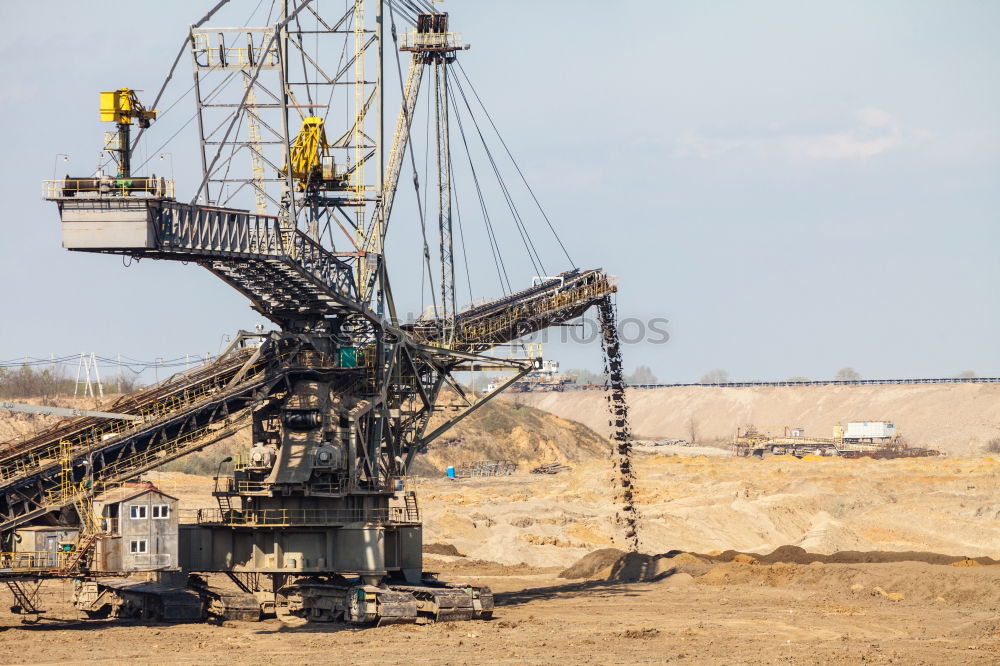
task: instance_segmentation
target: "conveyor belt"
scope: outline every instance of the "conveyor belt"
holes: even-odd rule
[[[481,352],[538,331],[576,318],[617,290],[615,281],[598,268],[584,271],[573,270],[529,288],[461,312],[456,317],[455,340],[445,345],[458,351]],[[406,327],[418,341],[428,344],[442,344],[445,327],[440,319],[419,321]]]
[[[114,421],[86,417],[68,421],[31,438],[0,450],[0,533],[76,502],[84,496],[98,492],[107,484],[118,483],[233,434],[249,422],[250,409],[258,391],[270,382],[276,381],[274,373],[268,371],[274,356],[264,350],[241,349],[192,371],[175,376],[140,393],[123,398],[108,406],[108,410],[143,416],[141,421]]]

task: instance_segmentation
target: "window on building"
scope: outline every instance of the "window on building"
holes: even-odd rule
[[[147,544],[149,542],[145,539],[134,539],[130,541],[130,552],[134,554],[140,554],[147,553],[148,549]]]
[[[147,518],[147,507],[144,505],[134,505],[130,507],[130,518],[135,519],[143,519]]]
[[[157,519],[165,519],[169,518],[170,513],[170,509],[169,505],[163,504],[158,505],[152,505],[152,518]]]

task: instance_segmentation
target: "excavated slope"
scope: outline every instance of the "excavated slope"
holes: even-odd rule
[[[738,425],[804,427],[809,435],[830,438],[834,424],[864,420],[890,420],[912,446],[926,446],[957,454],[978,454],[990,439],[1000,436],[1000,384],[936,384],[920,385],[769,387],[728,388],[702,386],[628,390],[632,431],[640,438],[691,438],[692,424],[699,443],[729,441]],[[516,394],[508,399],[549,411],[561,417],[579,422],[601,433],[608,432],[603,391],[571,391]]]
[[[412,471],[417,474],[441,475],[447,466],[482,460],[510,459],[518,463],[522,472],[543,463],[557,462],[572,465],[598,458],[609,458],[611,444],[591,429],[560,417],[531,407],[493,400],[468,417],[429,446],[426,452],[418,455]],[[208,475],[215,474],[220,459],[245,449],[250,443],[250,429],[246,428],[233,437],[167,465],[166,470]],[[27,436],[58,421],[57,417],[0,412],[0,448],[8,441]],[[78,398],[29,399],[20,402],[90,409],[99,408],[98,400]],[[434,428],[456,413],[447,408],[434,416],[430,428]]]

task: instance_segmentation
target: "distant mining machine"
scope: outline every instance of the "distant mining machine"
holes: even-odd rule
[[[101,408],[107,414],[71,420],[0,452],[0,525],[5,553],[0,575],[16,596],[20,612],[37,613],[37,584],[50,576],[76,579],[75,606],[93,616],[187,618],[207,612],[244,620],[272,612],[281,618],[387,624],[489,618],[494,605],[490,588],[443,581],[423,569],[421,523],[417,497],[404,480],[416,454],[447,430],[543,362],[516,341],[541,329],[572,320],[596,304],[605,323],[615,432],[627,434],[619,348],[613,335],[615,282],[602,271],[573,268],[474,307],[456,308],[453,166],[450,124],[478,97],[455,59],[466,47],[449,27],[449,17],[423,0],[357,0],[338,10],[330,4],[300,0],[271,2],[271,18],[235,27],[207,25],[227,3],[221,2],[191,28],[166,81],[186,55],[191,62],[201,160],[200,182],[188,202],[174,198],[172,182],[138,175],[132,151],[157,113],[167,82],[147,108],[130,88],[102,94],[101,119],[117,121],[119,131],[111,171],[47,182],[45,194],[60,210],[63,246],[69,250],[197,264],[230,285],[276,326],[270,333],[242,333],[218,359]],[[424,273],[433,307],[417,321],[401,321],[394,300],[385,245],[399,180],[409,162],[418,203],[404,223],[422,228]],[[232,460],[221,460],[214,490],[217,506],[199,509],[193,522],[178,522],[172,497],[135,481],[142,474],[246,429],[252,431],[252,445]],[[424,209],[411,128],[423,80],[429,80],[428,120],[435,210]],[[507,379],[486,397],[465,391],[456,372],[507,372]],[[386,63],[398,72],[400,105],[393,134],[384,134]],[[430,421],[446,401],[456,405],[443,420]],[[135,583],[129,573],[157,572],[152,581]],[[437,247],[428,251],[427,228],[436,234]]]
[[[799,458],[809,455],[831,457],[854,458],[868,457],[877,459],[911,457],[925,457],[941,455],[939,450],[909,446],[895,430],[894,424],[886,421],[867,422],[849,422],[846,428],[841,425],[833,426],[833,437],[824,438],[807,435],[804,428],[774,427],[748,425],[738,427],[732,442],[732,454],[736,456],[761,458],[765,455],[789,455]]]

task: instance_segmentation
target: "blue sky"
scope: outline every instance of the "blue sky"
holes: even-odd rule
[[[670,319],[668,344],[626,346],[626,367],[648,364],[663,381],[690,381],[717,367],[740,379],[825,378],[848,364],[867,377],[948,376],[969,368],[983,375],[1000,376],[997,309],[1000,184],[1000,5],[992,2],[524,2],[484,3],[454,0],[444,6],[472,49],[460,57],[578,266],[600,266],[619,277],[621,317]],[[127,268],[115,257],[70,253],[60,248],[56,210],[38,197],[41,178],[93,170],[105,126],[97,122],[96,91],[128,86],[155,93],[187,29],[212,3],[172,3],[50,2],[3,4],[5,24],[32,26],[7,38],[0,61],[0,117],[5,149],[0,164],[6,242],[0,246],[0,359],[91,351],[148,359],[218,351],[225,335],[260,321],[237,294],[195,266],[149,262]],[[416,312],[421,297],[411,283],[418,268],[413,202],[401,197],[391,247],[398,302]],[[176,178],[183,197],[198,179],[193,134],[182,132],[151,167]],[[497,287],[471,211],[468,219],[474,296],[494,295]],[[599,351],[592,345],[549,343],[545,353],[568,367],[600,368]],[[145,158],[194,110],[182,104],[151,131]],[[534,271],[511,244],[511,282],[528,285]],[[549,272],[565,268],[551,242],[542,240]],[[186,63],[179,72],[175,97],[191,84]]]

